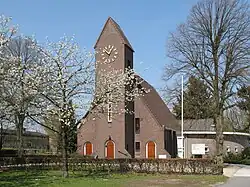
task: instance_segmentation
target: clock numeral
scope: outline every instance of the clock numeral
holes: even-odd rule
[[[114,58],[117,58],[117,56],[114,56]]]

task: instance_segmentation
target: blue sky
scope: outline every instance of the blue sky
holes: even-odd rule
[[[119,24],[127,36],[135,51],[134,57],[135,59],[134,63],[136,71],[159,90],[163,85],[161,78],[163,72],[163,68],[169,61],[166,56],[166,42],[170,31],[174,31],[177,25],[185,21],[191,8],[199,0],[159,0],[155,1],[129,0],[69,0],[42,0],[38,1],[30,0],[21,0],[17,1],[3,0],[1,2],[0,14],[4,14],[13,18],[13,22],[19,25],[20,32],[26,35],[35,35],[39,42],[44,42],[46,35],[51,40],[57,40],[65,34],[69,36],[74,34],[79,44],[93,52],[93,47],[107,18],[110,16]]]

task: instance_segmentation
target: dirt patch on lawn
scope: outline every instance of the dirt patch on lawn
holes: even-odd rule
[[[184,187],[182,186],[189,187],[198,187],[202,186],[207,182],[201,181],[190,181],[192,180],[185,181],[181,179],[159,179],[155,178],[157,179],[144,179],[135,181],[131,181],[124,185],[126,187]]]

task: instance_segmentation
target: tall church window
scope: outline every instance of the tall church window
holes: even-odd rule
[[[111,97],[111,93],[109,93],[108,96],[108,121],[109,123],[112,122],[112,104]]]
[[[136,134],[140,134],[140,118],[135,118],[135,130]]]

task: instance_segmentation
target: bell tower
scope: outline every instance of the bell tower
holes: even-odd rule
[[[109,17],[104,26],[99,37],[98,38],[94,48],[97,53],[96,54],[96,70],[98,71],[102,69],[107,71],[113,69],[117,70],[122,69],[124,69],[129,66],[133,69],[133,53],[134,51],[126,36],[125,35],[118,24],[110,17]]]
[[[134,51],[130,43],[118,24],[110,17],[109,17],[106,22],[103,28],[99,37],[98,38],[94,47],[96,54],[95,58],[96,60],[96,79],[97,81],[101,72],[102,73],[107,72],[115,70],[123,70],[123,71],[127,68],[133,68],[133,53]],[[116,124],[117,120],[121,122],[118,124],[123,130],[123,134],[122,136],[124,144],[123,150],[124,149],[129,153],[132,158],[134,157],[135,138],[134,131],[134,102],[124,100],[124,103],[121,103],[121,107],[125,108],[133,112],[125,113],[119,116],[120,120],[116,119],[107,122],[110,127],[111,125],[110,132],[110,137],[116,136],[112,129]],[[100,83],[99,81],[96,83]]]

